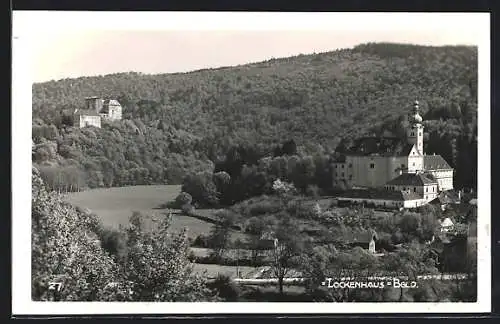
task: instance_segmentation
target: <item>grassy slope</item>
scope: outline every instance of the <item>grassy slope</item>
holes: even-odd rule
[[[174,185],[154,185],[150,186],[137,186],[90,190],[82,192],[70,194],[67,199],[71,204],[90,209],[99,216],[105,226],[118,227],[120,224],[125,225],[134,211],[149,213],[162,213],[162,210],[154,209],[168,201],[174,200],[180,191],[180,186]],[[195,236],[209,231],[212,225],[192,217],[175,215],[174,217],[171,229],[175,231],[179,231],[186,227],[190,236]]]

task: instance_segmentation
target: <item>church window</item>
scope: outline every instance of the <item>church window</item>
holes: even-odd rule
[[[428,187],[426,187],[426,192],[428,192]]]
[[[342,164],[342,168],[344,168],[344,164]]]
[[[336,163],[335,168],[338,168],[338,165]]]
[[[422,134],[423,133],[419,132],[419,136],[422,136]]]
[[[375,166],[375,164],[374,163],[370,163],[370,167],[372,170]]]
[[[401,164],[401,168],[404,169],[405,168],[405,164]]]
[[[349,166],[349,168],[352,168],[352,163],[350,163]]]
[[[416,187],[412,188],[415,189],[412,191],[416,192]]]
[[[411,136],[414,136],[415,135],[414,132],[411,132]]]
[[[433,185],[432,190],[433,193],[435,189],[435,188]]]
[[[414,163],[413,161],[412,166],[415,166],[415,162]]]
[[[342,172],[342,177],[344,177],[344,172]]]

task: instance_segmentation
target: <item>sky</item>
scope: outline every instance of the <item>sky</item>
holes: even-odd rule
[[[189,25],[189,19],[178,19],[179,23],[163,23],[170,20],[166,14],[149,19],[138,19],[140,15],[126,17],[92,13],[73,17],[62,13],[54,16],[36,15],[43,23],[35,24],[32,18],[28,24],[25,18],[21,35],[30,35],[32,64],[32,76],[34,83],[65,78],[100,75],[122,72],[163,73],[185,72],[205,68],[237,65],[281,57],[330,51],[342,48],[350,48],[361,43],[372,42],[391,42],[427,45],[477,45],[479,32],[472,20],[469,24],[464,17],[449,17],[425,15],[405,17],[397,14],[373,19],[374,15],[368,16],[374,23],[365,23],[368,19],[356,19],[356,24],[344,14],[338,19],[319,15],[309,16],[311,23],[302,23],[308,19],[300,18],[301,23],[295,23],[293,17],[285,19],[278,16],[248,17],[241,19],[221,19],[213,15],[203,15],[209,19],[193,17]],[[273,18],[283,23],[273,25]],[[62,24],[68,28],[59,28]],[[158,23],[153,25],[155,18]]]

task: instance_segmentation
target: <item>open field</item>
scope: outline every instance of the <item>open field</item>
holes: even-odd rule
[[[130,217],[134,211],[159,214],[164,212],[157,207],[167,202],[174,200],[180,191],[181,186],[177,185],[152,185],[148,186],[136,186],[112,188],[103,188],[68,194],[67,201],[77,206],[90,209],[91,211],[99,216],[104,226],[116,227],[127,224]],[[202,233],[208,233],[213,225],[203,221],[192,217],[181,215],[174,215],[171,230],[178,231],[187,228],[189,236],[194,237]]]
[[[203,274],[206,270],[205,277],[210,278],[217,278],[218,274],[227,275],[233,278],[237,277],[237,266],[228,266],[213,264],[201,264],[193,263],[193,269],[195,273]],[[259,274],[259,268],[244,266],[239,267],[240,274],[242,278],[253,278],[254,276]]]

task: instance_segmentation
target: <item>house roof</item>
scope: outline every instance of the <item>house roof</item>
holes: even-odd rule
[[[440,196],[438,196],[429,202],[430,204],[437,205],[444,205],[450,203],[448,200]]]
[[[451,167],[441,155],[425,155],[424,158],[424,169],[427,170],[447,170],[452,169]]]
[[[373,230],[367,230],[359,232],[347,231],[341,234],[339,238],[336,240],[341,240],[345,243],[351,244],[354,243],[369,243],[372,239],[377,240],[377,233]]]
[[[100,112],[101,113],[108,113],[109,111],[109,107],[112,106],[121,106],[117,100],[111,99],[107,99],[103,100],[103,106]]]
[[[451,190],[449,191],[443,191],[439,193],[437,197],[430,202],[430,203],[435,204],[449,204],[457,202],[461,201],[460,200],[456,194],[452,191]]]
[[[386,185],[400,185],[417,186],[421,186],[429,184],[437,184],[437,182],[434,177],[431,176],[427,174],[404,173],[386,183],[388,184]]]
[[[453,226],[454,224],[450,218],[448,217],[446,218],[440,222],[440,223],[442,227],[446,227]]]
[[[395,201],[402,201],[413,200],[422,198],[419,194],[407,191],[394,191],[390,190],[380,189],[370,188],[372,189],[354,189],[348,190],[343,193],[339,196],[340,199],[345,198],[370,199],[390,200]]]
[[[340,155],[336,157],[335,156],[334,162],[337,163],[345,163],[346,161],[346,156],[343,154]]]
[[[95,111],[91,109],[85,109],[83,110],[77,110],[75,113],[75,115],[84,116],[99,116],[99,114]]]
[[[414,145],[412,144],[408,144],[405,139],[403,139],[396,137],[363,137],[355,140],[352,146],[346,149],[345,154],[350,155],[360,155],[364,156],[371,155],[394,156],[407,156],[410,152]]]
[[[103,101],[103,105],[108,106],[120,106],[120,104],[117,100],[113,99],[106,99]]]

